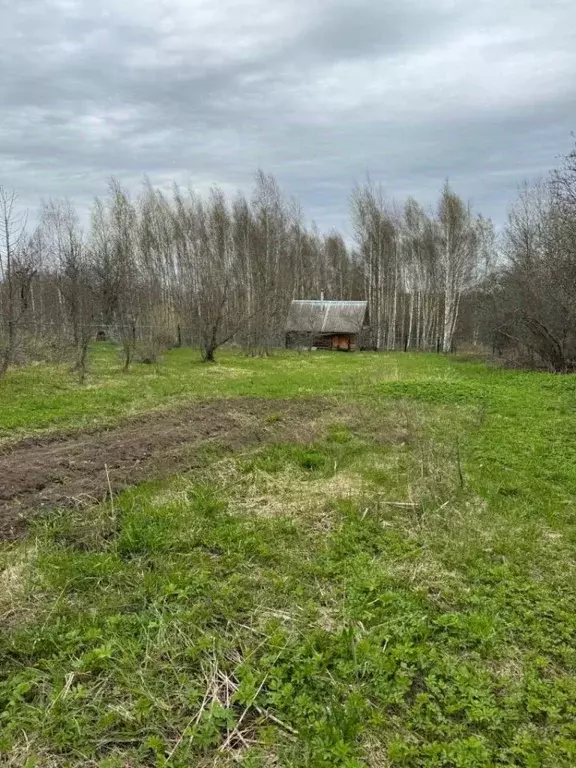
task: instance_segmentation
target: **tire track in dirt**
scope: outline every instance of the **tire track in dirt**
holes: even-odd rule
[[[101,501],[107,496],[110,484],[114,493],[130,485],[188,470],[200,465],[200,459],[194,456],[194,449],[215,442],[232,451],[262,442],[307,441],[315,435],[314,421],[327,406],[324,400],[271,400],[251,398],[242,398],[203,402],[166,412],[149,414],[114,428],[28,438],[14,444],[2,446],[0,453],[0,539],[15,539],[25,532],[27,521],[32,515],[57,506],[90,505]],[[270,414],[278,414],[282,418],[266,420]]]

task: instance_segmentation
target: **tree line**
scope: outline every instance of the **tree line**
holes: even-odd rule
[[[146,180],[134,200],[117,179],[110,180],[107,196],[94,200],[88,225],[83,227],[70,200],[56,198],[43,202],[37,224],[31,231],[16,194],[0,186],[0,378],[13,365],[34,360],[70,360],[82,382],[86,376],[90,341],[107,337],[121,346],[125,369],[135,360],[152,361],[169,346],[188,344],[199,347],[203,360],[212,361],[219,346],[233,342],[250,354],[264,354],[283,343],[285,318],[292,298],[364,299],[369,301],[371,348],[450,352],[463,343],[482,345],[513,363],[562,371],[576,367],[576,149],[548,178],[523,187],[509,212],[506,228],[497,238],[491,222],[475,212],[446,182],[433,209],[427,209],[412,198],[400,206],[385,197],[380,187],[368,181],[354,189],[349,202],[354,241],[350,246],[338,232],[322,233],[306,223],[299,203],[283,195],[274,177],[258,171],[251,195],[239,194],[231,200],[216,186],[205,196],[175,186],[168,195]]]

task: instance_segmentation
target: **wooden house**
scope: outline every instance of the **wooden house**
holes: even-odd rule
[[[365,347],[368,336],[368,309],[366,301],[329,301],[321,300],[292,300],[286,324],[286,347],[302,347],[349,351]]]

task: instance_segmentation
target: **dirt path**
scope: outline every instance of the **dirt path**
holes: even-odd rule
[[[0,539],[15,538],[22,534],[31,515],[55,506],[92,504],[101,501],[107,494],[109,481],[114,493],[131,484],[191,469],[199,465],[193,450],[212,441],[234,450],[258,442],[306,440],[313,436],[315,419],[326,406],[326,402],[242,398],[201,403],[165,413],[154,413],[134,420],[117,428],[28,439],[0,448]],[[277,414],[281,418],[267,419],[270,414]]]

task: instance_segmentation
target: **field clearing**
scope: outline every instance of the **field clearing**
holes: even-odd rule
[[[387,384],[391,395],[403,396],[404,383],[413,379],[423,386],[447,383],[467,388],[473,403],[481,396],[473,387],[481,386],[488,374],[483,365],[470,363],[463,369],[452,361],[431,355],[392,353],[383,358],[375,352],[350,355],[313,354],[277,351],[269,358],[253,358],[223,349],[216,365],[203,365],[196,350],[185,348],[170,350],[159,365],[136,364],[127,372],[123,372],[119,352],[110,345],[99,343],[91,351],[91,368],[86,387],[79,387],[68,365],[52,366],[41,364],[13,370],[1,385],[0,392],[4,406],[0,411],[0,439],[20,437],[45,431],[83,428],[116,423],[121,419],[182,403],[213,397],[251,397],[284,398],[336,395],[372,397],[384,393]],[[436,399],[466,398],[466,392],[448,392],[443,387],[434,394]]]
[[[121,372],[116,350],[103,343],[95,348],[88,386],[80,388],[65,368],[31,367],[12,371],[0,385],[0,520],[18,512],[17,538],[0,545],[0,764],[11,767],[270,766],[410,766],[576,766],[576,378],[501,370],[473,360],[422,354],[278,354],[257,360],[227,350],[216,365],[202,365],[193,350],[172,350],[160,364]]]

